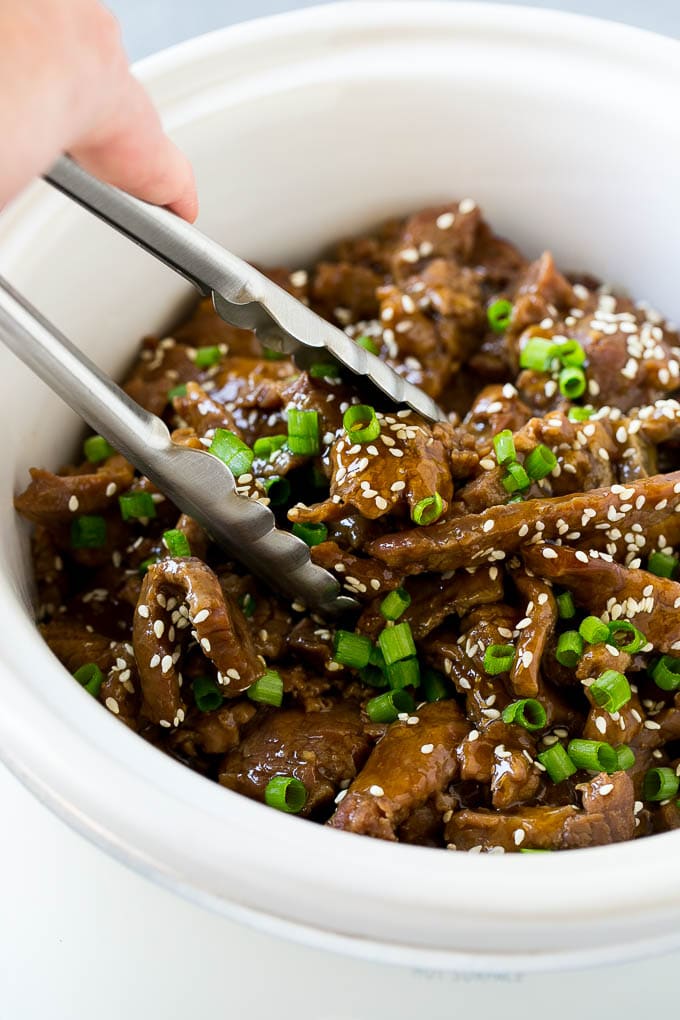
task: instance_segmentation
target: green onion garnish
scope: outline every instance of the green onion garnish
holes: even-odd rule
[[[516,494],[507,500],[506,505],[514,504],[516,503],[520,503],[524,501],[524,496],[521,494]]]
[[[303,783],[295,777],[289,776],[276,776],[270,780],[266,786],[264,795],[266,804],[271,807],[287,813],[299,813],[303,808],[307,800],[307,791]]]
[[[222,706],[224,699],[218,685],[214,679],[208,676],[199,676],[193,680],[192,685],[195,703],[200,712],[211,712],[216,710]]]
[[[320,523],[315,523],[311,522],[301,523],[293,523],[292,533],[305,542],[308,546],[313,547],[326,541],[328,533],[327,525]]]
[[[372,641],[370,637],[350,631],[342,630],[337,630],[334,637],[334,661],[356,669],[362,669],[368,665],[372,648]]]
[[[162,538],[165,545],[170,555],[174,557],[187,557],[191,556],[191,551],[189,542],[185,534],[181,531],[177,529],[173,529],[164,532]]]
[[[106,544],[107,527],[105,518],[95,515],[83,515],[73,520],[71,525],[70,534],[71,546],[75,549],[100,548]]]
[[[580,634],[576,631],[565,631],[559,636],[555,655],[558,662],[562,665],[569,668],[574,668],[578,663],[582,655],[584,642]]]
[[[542,479],[551,473],[557,464],[557,457],[546,445],[540,444],[526,456],[524,463],[524,467],[530,478],[534,481]]]
[[[177,397],[182,397],[186,396],[187,392],[187,388],[186,384],[180,384],[170,389],[167,393],[167,400],[170,404]]]
[[[366,350],[370,353],[377,356],[379,353],[379,346],[370,336],[363,335],[356,338],[355,343]]]
[[[616,771],[625,771],[631,767],[635,762],[635,755],[629,746],[625,745],[619,745],[615,750],[617,757],[617,766]]]
[[[87,460],[91,463],[98,463],[112,456],[115,452],[112,446],[101,436],[96,435],[87,438],[84,442],[83,447],[84,454]]]
[[[538,700],[531,698],[516,701],[507,706],[502,713],[502,721],[508,724],[514,723],[529,731],[534,731],[545,727],[547,720],[547,714],[545,708]]]
[[[566,591],[557,596],[556,601],[560,618],[565,619],[571,619],[575,616],[576,610],[571,592]]]
[[[214,366],[220,361],[222,354],[219,346],[206,346],[196,350],[194,357],[194,363],[198,369],[203,369]]]
[[[586,387],[586,378],[585,373],[582,368],[575,366],[563,368],[559,373],[558,382],[560,393],[568,399],[576,399],[584,394]]]
[[[155,505],[150,492],[143,491],[129,493],[119,496],[119,504],[123,520],[155,518],[156,514]]]
[[[665,691],[675,691],[680,689],[680,658],[664,655],[653,666],[651,672],[652,677],[657,686]]]
[[[570,339],[565,342],[558,344],[556,348],[556,354],[563,366],[572,367],[580,367],[585,363],[586,357],[585,350],[579,342],[573,339]]]
[[[330,378],[331,379],[336,379],[340,377],[340,371],[339,366],[335,363],[330,362],[328,363],[316,363],[310,366],[308,370],[308,374],[311,378],[320,379]]]
[[[451,688],[445,677],[434,669],[426,668],[421,675],[422,692],[424,697],[427,702],[434,702],[450,698],[452,694]]]
[[[594,408],[590,406],[573,406],[569,408],[568,415],[568,419],[571,421],[586,421],[590,419],[594,412]]]
[[[279,476],[272,476],[264,480],[264,488],[272,506],[279,506],[284,504],[289,500],[291,489],[290,483],[287,478]]]
[[[402,622],[386,628],[380,633],[378,640],[379,646],[387,666],[403,659],[411,658],[416,655],[416,649],[410,626],[407,622]]]
[[[409,658],[400,660],[391,664],[386,665],[386,674],[391,688],[396,690],[408,687],[420,687],[420,666],[417,658],[414,656]]]
[[[674,797],[677,793],[680,786],[680,780],[672,769],[668,767],[657,767],[647,771],[643,780],[642,794],[644,800],[653,801],[663,801]]]
[[[556,356],[556,346],[552,341],[545,338],[537,337],[532,337],[528,341],[520,353],[519,360],[519,364],[521,368],[533,370],[539,372],[544,372],[549,370],[552,362]]]
[[[352,440],[361,444],[372,442],[380,436],[381,428],[374,409],[369,405],[358,404],[350,406],[343,415],[343,426]]]
[[[577,769],[562,744],[556,743],[544,751],[537,754],[536,758],[544,767],[548,775],[557,784],[575,773]]]
[[[99,695],[100,689],[103,683],[104,679],[103,673],[96,663],[87,663],[76,670],[73,675],[79,684],[89,693],[95,697]]]
[[[584,640],[591,644],[599,644],[607,641],[609,637],[609,627],[598,618],[594,616],[588,616],[583,620],[579,626],[579,633]]]
[[[582,739],[572,739],[568,746],[568,755],[575,766],[586,770],[611,773],[616,771],[618,766],[618,757],[613,747],[606,742]]]
[[[388,679],[382,669],[370,664],[359,671],[359,675],[362,682],[368,686],[378,689],[386,688],[390,686]]]
[[[493,332],[500,333],[506,330],[511,318],[513,306],[511,301],[504,299],[498,299],[491,304],[487,310],[487,318],[489,325]]]
[[[154,555],[142,561],[139,565],[138,570],[140,575],[143,576],[145,575],[150,566],[154,565],[160,561],[160,556]]]
[[[248,697],[253,701],[275,707],[281,707],[283,696],[283,681],[279,673],[273,670],[268,670],[249,687],[246,692]]]
[[[624,674],[612,669],[607,669],[588,688],[596,704],[604,709],[610,714],[618,711],[631,700],[632,694],[628,681]]]
[[[408,692],[401,690],[390,690],[371,699],[366,706],[366,712],[370,720],[377,723],[389,723],[395,721],[400,713],[413,713],[415,706],[413,699]]]
[[[261,353],[262,359],[270,361],[280,361],[286,359],[287,355],[282,352],[264,346]]]
[[[530,487],[531,481],[524,467],[515,460],[506,465],[506,474],[502,479],[502,484],[508,493],[515,493],[526,489]]]
[[[512,430],[506,428],[494,436],[493,441],[494,448],[498,464],[502,466],[517,459]]]
[[[229,430],[217,428],[208,451],[218,458],[229,468],[236,479],[242,475],[250,472],[254,457],[254,451],[233,432]]]
[[[253,452],[255,456],[259,458],[268,459],[286,444],[287,440],[287,435],[272,435],[258,438],[253,445]]]
[[[431,496],[425,497],[419,501],[411,511],[411,518],[418,526],[427,526],[434,523],[441,515],[443,508],[443,503],[442,498],[437,491]]]
[[[486,672],[490,675],[497,675],[509,671],[514,660],[515,654],[515,649],[513,645],[493,644],[487,647],[484,654],[483,664]]]
[[[293,453],[303,455],[319,455],[320,449],[319,414],[314,410],[302,410],[290,407],[287,414],[288,426],[288,446]]]
[[[649,572],[660,577],[671,578],[675,572],[678,565],[678,561],[677,557],[662,552],[656,551],[649,556],[647,568]]]
[[[647,639],[630,621],[620,620],[608,623],[609,635],[609,643],[627,653],[634,654],[641,650],[647,643]],[[618,636],[622,634],[632,635],[624,644]]]
[[[408,609],[411,603],[411,596],[402,588],[398,588],[387,595],[382,601],[380,605],[380,611],[385,619],[395,621]]]
[[[256,608],[256,601],[253,595],[249,593],[244,593],[238,600],[239,604],[244,616],[248,619],[254,615]]]

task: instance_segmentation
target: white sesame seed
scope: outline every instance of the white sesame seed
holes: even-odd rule
[[[168,673],[172,667],[173,663],[173,659],[171,655],[166,655],[162,657],[161,666],[161,672],[164,674]]]
[[[598,716],[595,721],[595,725],[598,731],[602,734],[606,734],[607,724],[605,718],[602,716]]]
[[[477,207],[477,203],[473,199],[469,198],[464,198],[459,204],[459,211],[463,214],[467,214],[473,211]]]
[[[194,624],[197,625],[207,620],[210,614],[208,609],[202,609],[194,616],[193,621]]]
[[[543,549],[542,554],[544,558],[549,559],[555,559],[558,557],[558,553],[553,549],[549,547]]]
[[[651,730],[660,730],[661,728],[660,724],[654,720],[648,719],[644,723],[644,728]]]
[[[376,784],[372,784],[368,792],[372,795],[376,797],[380,797],[384,796],[384,791],[382,787]]]
[[[138,608],[138,613],[143,619],[148,619],[150,615],[149,607],[145,604],[141,604]]]
[[[605,796],[609,795],[613,791],[614,787],[612,783],[608,784],[605,784],[600,787],[599,790],[600,795]]]
[[[443,230],[449,229],[453,225],[455,218],[454,213],[450,212],[446,212],[439,215],[436,220],[436,225],[438,229]]]
[[[159,619],[154,621],[153,628],[155,636],[160,639],[163,635],[165,629],[165,625],[163,621]]]
[[[483,523],[482,530],[486,533],[492,531],[495,525],[495,521],[492,519],[488,519]]]
[[[467,740],[468,739],[469,742],[473,742],[479,739],[480,734],[478,730],[474,729],[469,732]]]
[[[428,755],[432,753],[434,749],[434,746],[431,742],[426,744],[422,745],[420,749],[422,754]]]
[[[112,497],[116,493],[117,487],[116,483],[112,482],[107,485],[105,492],[106,497]]]
[[[112,697],[106,697],[105,704],[106,708],[114,714],[117,715],[119,714],[119,706],[117,701]]]
[[[161,659],[159,654],[154,654],[150,660],[149,665],[150,668],[155,668],[161,663]]]
[[[515,845],[519,846],[524,841],[526,834],[522,828],[519,828],[513,831],[513,838]]]
[[[79,506],[79,501],[77,495],[72,495],[68,502],[68,507],[69,511],[74,512],[78,510]]]

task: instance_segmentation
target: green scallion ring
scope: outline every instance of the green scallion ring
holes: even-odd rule
[[[505,644],[490,644],[486,649],[484,654],[483,663],[486,673],[490,675],[497,675],[509,671],[512,666],[515,656],[515,650],[514,646]]]
[[[568,412],[568,420],[577,422],[589,420],[594,412],[594,408],[590,406],[571,406]]]
[[[100,434],[88,437],[84,442],[83,447],[84,454],[87,460],[91,463],[98,463],[109,458],[116,453],[114,449]]]
[[[635,754],[628,745],[619,745],[615,750],[617,757],[617,766],[616,771],[625,771],[631,767],[635,762]]]
[[[106,544],[107,526],[105,519],[97,515],[83,515],[72,520],[70,534],[71,546],[75,549],[86,549],[101,548]]]
[[[570,592],[566,591],[557,596],[556,601],[560,618],[565,619],[571,619],[576,615],[576,611],[572,595]]]
[[[398,690],[408,687],[412,687],[416,688],[420,686],[420,666],[417,658],[414,656],[386,665],[386,674],[391,689]]]
[[[665,691],[673,692],[680,689],[680,658],[664,655],[653,665],[651,672],[652,679],[659,688]]]
[[[290,498],[291,486],[289,480],[285,477],[275,475],[269,477],[264,480],[264,488],[272,506],[280,506],[286,504]]]
[[[368,686],[378,689],[388,688],[390,686],[388,678],[382,670],[376,666],[370,664],[368,665],[359,671],[360,680]]]
[[[352,631],[336,630],[333,641],[334,649],[334,661],[352,668],[359,669],[365,668],[369,663],[373,643],[370,637]]]
[[[192,682],[192,686],[196,707],[202,712],[211,712],[216,710],[221,707],[224,701],[224,696],[220,690],[219,686],[213,678],[208,676],[198,676]]]
[[[187,384],[179,384],[167,391],[167,401],[171,404],[176,397],[182,397],[186,396],[187,392]]]
[[[397,620],[409,607],[411,603],[411,598],[407,591],[402,588],[398,588],[389,593],[385,596],[380,605],[380,611],[385,619],[393,621]]]
[[[598,644],[606,642],[609,637],[609,630],[608,625],[602,622],[598,617],[592,616],[588,616],[583,620],[579,626],[579,633],[584,640],[591,644]]]
[[[544,767],[548,775],[553,782],[559,783],[575,773],[577,769],[562,744],[556,743],[544,751],[537,754],[536,758]]]
[[[618,711],[631,700],[632,694],[628,681],[624,674],[612,669],[607,669],[587,688],[597,705],[603,708],[610,714]]]
[[[217,428],[208,451],[222,461],[230,470],[236,479],[250,472],[254,458],[254,451],[232,431],[227,429]]]
[[[343,425],[349,437],[355,442],[362,444],[372,442],[380,436],[381,428],[374,408],[369,405],[358,404],[349,406],[343,416]]]
[[[181,531],[177,529],[171,529],[163,533],[162,539],[171,557],[191,557],[191,550],[189,542],[185,534]]]
[[[506,473],[501,480],[506,492],[511,493],[520,492],[529,488],[531,484],[531,480],[524,467],[515,460],[506,465]]]
[[[545,708],[537,699],[527,698],[513,702],[502,711],[502,721],[508,724],[518,724],[528,731],[535,731],[545,727],[547,720],[547,714]]]
[[[246,693],[251,700],[262,704],[266,704],[275,707],[280,707],[283,699],[283,681],[279,673],[274,670],[268,670],[252,684],[247,688]]]
[[[379,354],[379,347],[376,341],[367,335],[363,335],[355,338],[355,343],[372,354],[376,356]]]
[[[577,399],[582,396],[586,389],[586,375],[582,368],[575,366],[563,368],[559,373],[558,382],[560,393],[568,399]]]
[[[378,643],[387,667],[400,660],[410,658],[416,655],[416,649],[410,625],[405,621],[383,629],[378,638]]]
[[[548,372],[556,355],[557,345],[551,340],[540,337],[531,337],[521,351],[519,357],[519,364],[521,368],[541,372]]]
[[[558,662],[562,665],[569,668],[575,668],[582,656],[584,643],[582,636],[576,631],[566,631],[559,636],[556,649],[555,656]]]
[[[609,638],[608,642],[621,650],[630,654],[634,654],[641,650],[647,643],[647,638],[633,624],[628,621],[622,620],[613,621],[608,624],[609,634]],[[624,634],[631,635],[628,640],[622,641],[618,636]]]
[[[102,671],[96,663],[91,662],[79,667],[72,675],[83,688],[94,697],[98,697],[104,678]]]
[[[678,558],[669,554],[658,551],[655,551],[649,555],[647,568],[649,572],[657,576],[667,578],[672,578],[677,569],[678,563]]]
[[[573,339],[569,339],[564,342],[557,344],[556,353],[562,365],[568,367],[580,367],[586,362],[586,354],[584,349],[580,343]]]
[[[524,468],[526,472],[532,481],[536,481],[545,478],[553,471],[557,464],[557,458],[551,449],[543,444],[539,444],[525,457]]]
[[[494,333],[501,333],[505,331],[510,323],[513,309],[513,303],[506,299],[498,299],[491,304],[487,310],[487,322]]]
[[[340,376],[340,370],[338,364],[331,362],[326,363],[316,363],[310,366],[308,370],[308,374],[310,378],[319,379],[324,379],[337,380]]]
[[[504,466],[516,459],[516,451],[512,431],[506,428],[494,436],[493,443],[497,461],[499,465]]]
[[[141,576],[144,576],[148,570],[150,566],[160,562],[160,557],[156,555],[150,557],[145,559],[140,563],[138,567],[138,571]]]
[[[154,501],[150,492],[142,491],[132,492],[119,496],[119,504],[122,518],[125,522],[131,519],[148,519],[156,517],[156,510]]]
[[[643,780],[642,795],[644,800],[656,802],[671,799],[677,795],[680,784],[680,780],[672,768],[666,767],[658,767],[647,771]]]
[[[253,445],[253,452],[256,457],[264,459],[268,459],[286,444],[287,440],[287,435],[272,435],[258,438]]]
[[[214,366],[219,362],[222,356],[222,352],[219,346],[214,345],[200,348],[197,349],[194,356],[194,363],[198,369],[205,369]]]
[[[390,690],[371,699],[366,705],[366,713],[371,721],[377,723],[390,723],[396,720],[399,714],[406,713],[411,714],[414,710],[415,706],[412,696],[403,690]]]
[[[307,791],[303,783],[295,777],[289,776],[276,776],[269,781],[265,789],[264,798],[267,805],[283,812],[297,814],[303,809],[307,800]]]
[[[607,742],[582,739],[572,739],[568,746],[568,756],[576,767],[591,771],[612,773],[616,771],[618,766],[618,757],[613,747]]]
[[[287,445],[294,454],[314,456],[319,455],[321,446],[319,420],[319,413],[315,410],[302,410],[295,408],[290,408],[287,413],[288,429]]]
[[[317,523],[312,522],[296,523],[292,525],[292,533],[297,537],[303,540],[308,546],[312,547],[320,544],[326,541],[328,533],[327,526],[321,522]]]
[[[435,670],[427,667],[421,674],[421,681],[422,693],[426,701],[430,703],[451,698],[453,693],[452,687],[444,676]]]
[[[433,524],[441,515],[443,511],[443,501],[441,496],[437,491],[431,496],[425,497],[418,502],[411,510],[411,518],[416,525],[423,526],[427,526]]]

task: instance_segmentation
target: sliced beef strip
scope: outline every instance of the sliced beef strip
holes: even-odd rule
[[[403,580],[403,575],[392,570],[380,561],[357,555],[340,548],[336,542],[327,541],[312,547],[311,554],[313,562],[336,574],[346,592],[361,600],[371,599],[377,594],[384,594],[399,587]]]
[[[240,329],[225,322],[215,311],[210,298],[203,298],[197,303],[183,323],[172,332],[177,343],[196,347],[211,346],[224,344],[232,355],[246,357],[261,357],[262,348],[254,333],[250,330]]]
[[[151,413],[161,416],[168,407],[168,392],[178,386],[193,380],[208,378],[207,373],[198,371],[189,348],[172,338],[161,339],[147,338],[139,357],[123,386],[126,393],[134,400]]]
[[[49,527],[62,524],[70,524],[77,516],[85,514],[99,514],[117,503],[118,495],[127,491],[134,481],[134,469],[122,456],[114,455],[101,464],[94,472],[86,474],[57,475],[45,470],[34,468],[30,470],[31,482],[24,492],[16,496],[14,501],[16,509],[29,520]]]
[[[238,747],[244,729],[256,715],[258,708],[252,701],[244,700],[229,703],[212,712],[201,712],[197,709],[189,710],[183,727],[169,731],[167,739],[171,746],[187,757],[193,757],[200,754],[213,755],[224,755]]]
[[[457,772],[456,747],[468,731],[469,725],[453,700],[423,705],[418,711],[415,724],[400,720],[391,724],[385,735],[377,744],[360,773],[352,783],[329,822],[332,827],[394,841],[397,837],[396,832],[412,812],[426,804],[432,796],[446,787]]]
[[[554,630],[557,619],[557,603],[549,585],[525,571],[515,571],[512,576],[517,589],[525,601],[525,616],[517,626],[520,633],[515,646],[515,656],[510,675],[510,685],[519,698],[535,697],[539,694],[540,680],[539,671],[542,658],[546,645]]]
[[[569,309],[577,301],[571,283],[560,273],[550,252],[544,252],[539,259],[531,263],[517,282],[510,327],[507,336],[516,363],[518,362],[519,346],[516,339],[527,327],[541,322]]]
[[[314,309],[330,321],[334,321],[343,326],[349,322],[373,318],[378,315],[379,307],[376,291],[383,281],[383,276],[365,265],[348,262],[319,262],[314,270],[311,285],[311,298]]]
[[[219,782],[224,786],[257,800],[262,800],[267,783],[276,775],[293,776],[303,783],[307,791],[307,801],[301,813],[307,816],[331,803],[342,785],[354,779],[369,754],[370,741],[364,732],[359,709],[347,704],[338,704],[326,711],[305,713],[297,709],[281,709],[267,713],[243,738],[239,747],[226,756],[219,769]]]
[[[486,452],[491,450],[494,436],[501,431],[508,429],[514,433],[519,432],[532,416],[530,409],[522,402],[515,387],[508,383],[502,385],[489,385],[480,390],[460,428],[470,433],[474,438],[476,443],[482,446]]]

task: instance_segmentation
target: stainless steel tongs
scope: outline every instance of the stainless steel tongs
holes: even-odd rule
[[[276,528],[274,514],[262,504],[236,493],[234,477],[226,465],[210,453],[173,444],[164,421],[140,407],[0,277],[0,339],[51,388],[171,499],[173,503],[200,523],[226,551],[278,591],[320,612],[337,613],[355,605],[328,571],[312,563],[308,547],[297,537]],[[263,345],[293,356],[306,368],[322,348],[354,373],[366,377],[396,403],[405,403],[429,420],[438,420],[444,416],[431,398],[248,264],[166,210],[152,206],[93,178],[65,156],[58,161],[46,177],[50,183],[191,281],[205,295],[211,296],[216,312],[229,324],[254,330]]]

